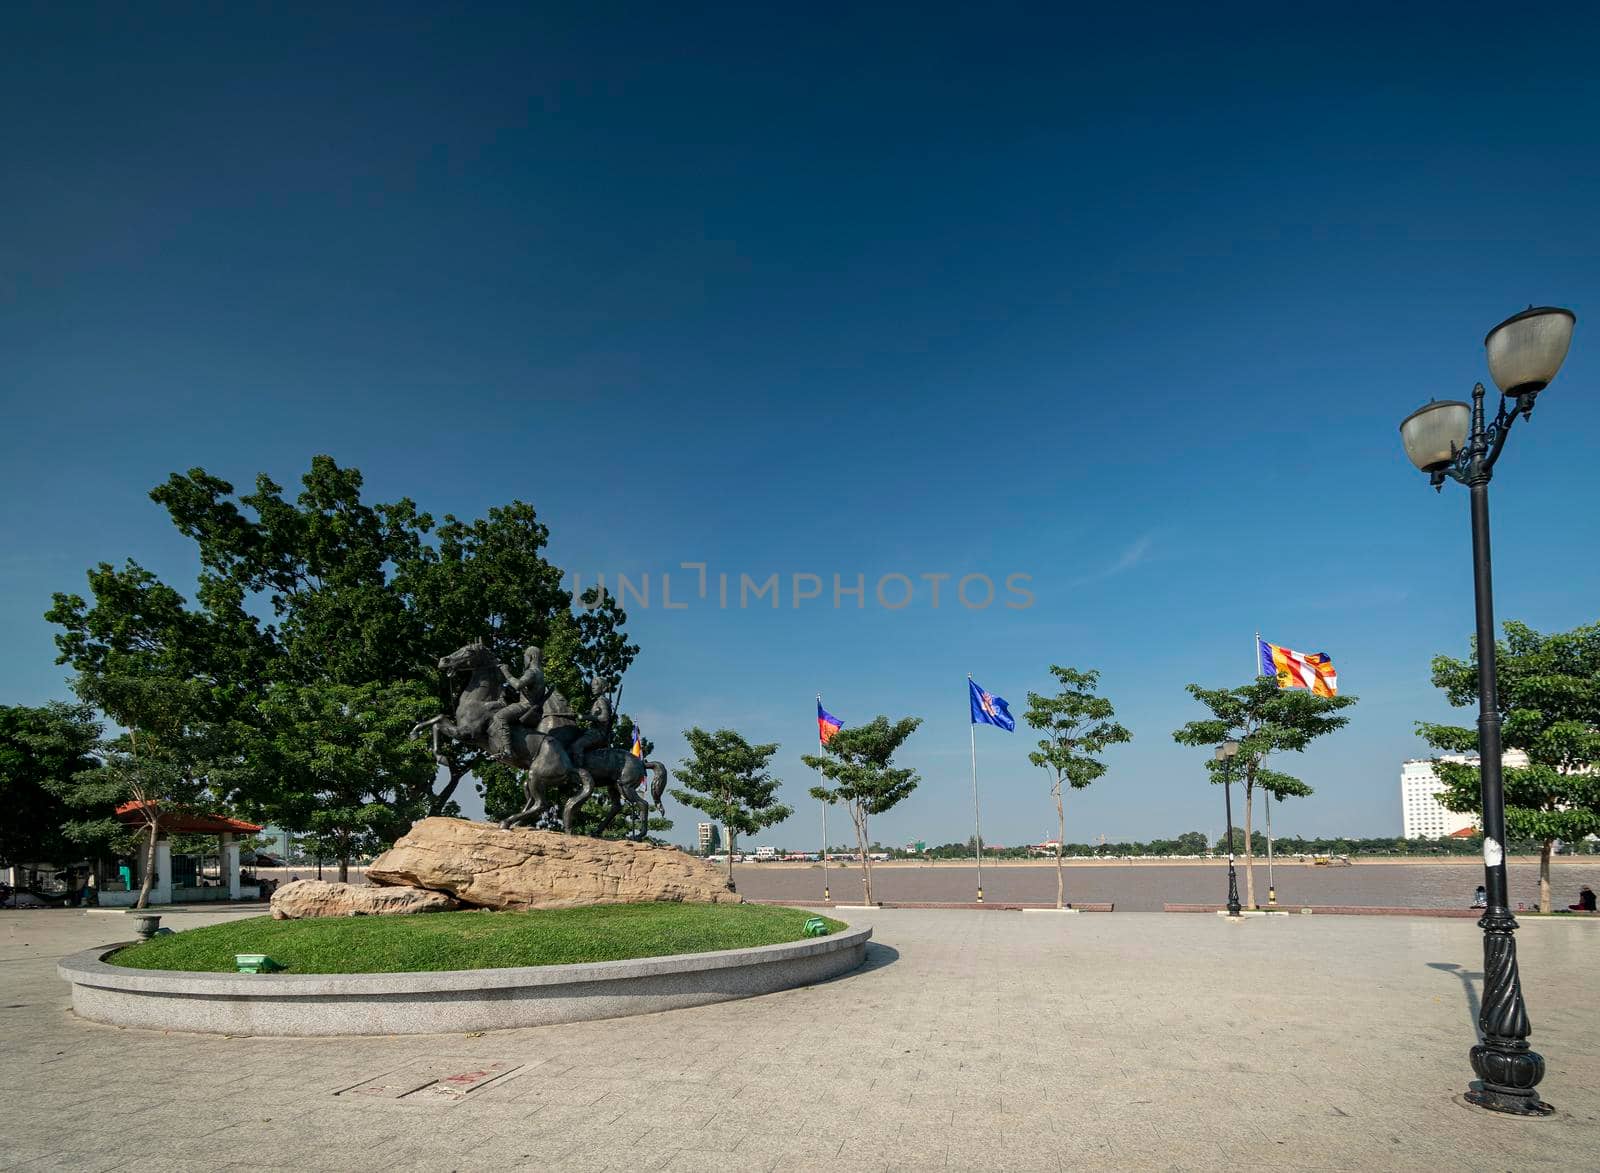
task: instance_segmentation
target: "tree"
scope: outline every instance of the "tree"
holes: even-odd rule
[[[1185,855],[1204,855],[1208,850],[1208,841],[1204,832],[1196,831],[1181,833],[1175,842],[1177,849],[1176,854]]]
[[[803,755],[802,760],[808,767],[818,770],[834,787],[818,786],[809,789],[810,796],[828,804],[844,803],[855,828],[867,904],[874,903],[868,829],[869,816],[889,811],[912,792],[921,780],[914,770],[890,765],[894,753],[921,724],[921,718],[909,717],[893,722],[881,714],[868,724],[839,729],[823,747],[823,753]]]
[[[776,792],[782,781],[768,773],[768,763],[779,747],[774,743],[752,745],[737,732],[724,728],[711,733],[697,727],[684,731],[692,755],[679,763],[678,779],[683,786],[670,791],[677,801],[699,810],[728,830],[728,880],[730,889],[734,887],[733,874],[735,843],[739,833],[755,835],[762,829],[790,817],[793,809],[776,801]]]
[[[1247,841],[1244,829],[1236,826],[1233,830],[1232,839],[1232,849],[1234,854],[1247,854],[1251,851],[1264,852],[1268,846],[1265,835],[1258,831],[1251,832]],[[1229,843],[1226,830],[1216,839],[1215,850],[1222,853],[1229,852]]]
[[[1106,765],[1094,757],[1110,745],[1131,741],[1131,732],[1113,720],[1114,710],[1110,700],[1096,694],[1099,671],[1050,666],[1061,690],[1052,698],[1030,691],[1025,719],[1031,727],[1044,733],[1037,750],[1028,754],[1031,763],[1046,770],[1052,781],[1051,788],[1058,816],[1058,836],[1056,850],[1057,908],[1064,908],[1064,875],[1061,849],[1065,836],[1063,784],[1082,790],[1106,773]]]
[[[374,504],[363,499],[363,475],[321,455],[314,457],[293,500],[269,476],[257,476],[253,492],[236,494],[233,485],[198,468],[171,476],[150,495],[167,510],[175,526],[197,544],[204,585],[241,616],[267,611],[273,619],[253,634],[261,665],[251,703],[261,705],[269,685],[389,686],[411,681],[437,693],[446,710],[454,701],[436,666],[440,657],[476,639],[489,644],[503,663],[516,665],[527,646],[545,647],[547,676],[574,702],[582,701],[584,681],[597,674],[612,681],[616,704],[623,674],[639,650],[622,633],[627,615],[604,592],[588,591],[577,615],[560,570],[544,557],[550,533],[530,504],[517,500],[470,521],[446,514],[439,526],[409,498]],[[449,742],[440,746],[440,771],[424,813],[446,813],[464,776],[476,772],[481,787],[520,792],[520,783],[496,774],[485,754]],[[254,810],[277,801],[281,779],[261,778],[238,798]],[[333,712],[336,704],[306,710]]]
[[[41,707],[0,706],[0,863],[13,864],[36,862],[66,863],[68,855],[77,858],[62,830],[75,813],[63,798],[75,775],[98,765],[94,755],[101,730],[88,705],[53,702]]]
[[[500,662],[520,669],[522,651],[531,645],[544,648],[547,677],[562,677],[567,661],[550,646],[553,626],[570,619],[571,595],[561,587],[561,571],[542,556],[550,535],[531,504],[515,500],[507,506],[491,508],[486,517],[467,522],[446,514],[433,544],[420,543],[396,566],[394,584],[415,619],[419,641],[416,657],[417,679],[438,681],[440,707],[447,712],[453,703],[448,683],[438,676],[437,659],[474,640],[485,641]],[[521,777],[469,746],[446,740],[440,744],[439,762],[445,773],[444,783],[430,799],[429,814],[442,814],[467,773],[475,776],[488,808],[491,800],[509,807],[499,818],[523,808]]]
[[[1186,690],[1212,712],[1212,718],[1190,722],[1172,734],[1179,744],[1210,748],[1232,739],[1241,747],[1232,762],[1207,757],[1206,766],[1213,784],[1242,780],[1244,787],[1244,852],[1248,907],[1255,907],[1253,873],[1252,801],[1257,786],[1279,799],[1310,795],[1313,789],[1297,778],[1264,765],[1268,753],[1302,752],[1311,741],[1345,726],[1350,718],[1338,714],[1358,702],[1355,696],[1320,697],[1306,690],[1280,688],[1278,679],[1263,675],[1250,684],[1232,689],[1206,689],[1192,683]]]
[[[1542,634],[1521,622],[1507,621],[1495,651],[1503,748],[1525,752],[1528,765],[1503,769],[1507,837],[1540,842],[1540,909],[1551,912],[1550,863],[1555,840],[1575,841],[1600,831],[1600,623],[1562,633]],[[1438,655],[1432,662],[1432,681],[1455,707],[1478,704],[1477,641],[1466,661]],[[1480,773],[1477,764],[1435,760],[1435,770],[1446,785],[1439,801],[1453,811],[1482,814]],[[1436,749],[1458,754],[1479,753],[1477,729],[1418,722],[1419,733]]]
[[[199,609],[191,609],[183,597],[130,560],[121,571],[103,562],[88,574],[94,605],[75,595],[57,594],[47,618],[65,628],[56,637],[59,659],[76,670],[72,688],[81,698],[128,732],[106,744],[104,764],[76,775],[60,795],[83,815],[67,823],[63,832],[77,843],[103,843],[120,829],[105,807],[131,801],[143,824],[146,857],[137,907],[145,907],[153,880],[160,817],[164,809],[193,805],[206,796],[218,797],[239,786],[254,765],[243,749],[249,727],[246,710],[261,663],[255,621],[243,612],[238,592],[208,572],[201,575]]]
[[[350,859],[386,847],[428,812],[434,771],[426,746],[407,737],[411,725],[430,711],[434,702],[427,690],[412,682],[389,685],[275,685],[261,707],[267,739],[262,747],[282,785],[277,797],[263,798],[262,811],[280,825],[304,826],[322,851],[338,861],[340,882],[347,882]]]

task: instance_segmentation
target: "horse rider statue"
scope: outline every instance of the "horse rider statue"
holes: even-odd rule
[[[569,754],[575,764],[581,766],[589,750],[609,746],[614,718],[614,712],[610,696],[611,681],[597,676],[588,682],[591,701],[588,726],[569,748]]]

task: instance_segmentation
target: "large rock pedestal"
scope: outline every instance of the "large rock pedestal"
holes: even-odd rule
[[[679,850],[628,841],[602,840],[546,831],[501,828],[459,819],[432,817],[419,822],[366,870],[370,884],[430,889],[451,894],[463,904],[494,909],[539,909],[601,904],[659,901],[737,903],[742,899],[728,888],[726,878],[708,863]]]
[[[460,907],[458,902],[444,893],[411,888],[361,886],[307,879],[292,882],[271,895],[271,917],[276,920],[365,915],[400,915],[421,912],[454,910]]]

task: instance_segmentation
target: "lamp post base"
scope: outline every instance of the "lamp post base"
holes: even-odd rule
[[[1509,1048],[1481,1043],[1470,1048],[1469,1057],[1474,1071],[1480,1078],[1472,1082],[1463,1097],[1467,1102],[1492,1111],[1525,1116],[1548,1116],[1554,1112],[1553,1106],[1541,1100],[1535,1088],[1546,1070],[1543,1058],[1525,1045]]]
[[[1533,1117],[1544,1117],[1552,1115],[1555,1110],[1553,1106],[1539,1099],[1536,1093],[1511,1092],[1488,1088],[1480,1081],[1474,1081],[1469,1090],[1462,1095],[1466,1102],[1485,1109],[1502,1113]]]

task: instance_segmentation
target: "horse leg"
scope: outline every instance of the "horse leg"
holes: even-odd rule
[[[587,769],[576,769],[572,771],[578,775],[581,785],[579,793],[567,803],[563,811],[563,831],[568,834],[572,834],[572,824],[575,813],[579,810],[593,793],[595,788],[594,778]]]
[[[602,837],[613,821],[621,811],[623,805],[618,785],[614,782],[608,782],[607,791],[609,802],[607,811],[595,832],[595,837]]]
[[[635,790],[632,797],[640,815],[640,825],[636,841],[642,842],[648,839],[650,808],[650,802]]]
[[[522,811],[503,820],[500,825],[505,830],[522,824],[536,821],[547,805],[542,780],[531,765],[524,773],[523,780],[525,796],[525,805]]]

